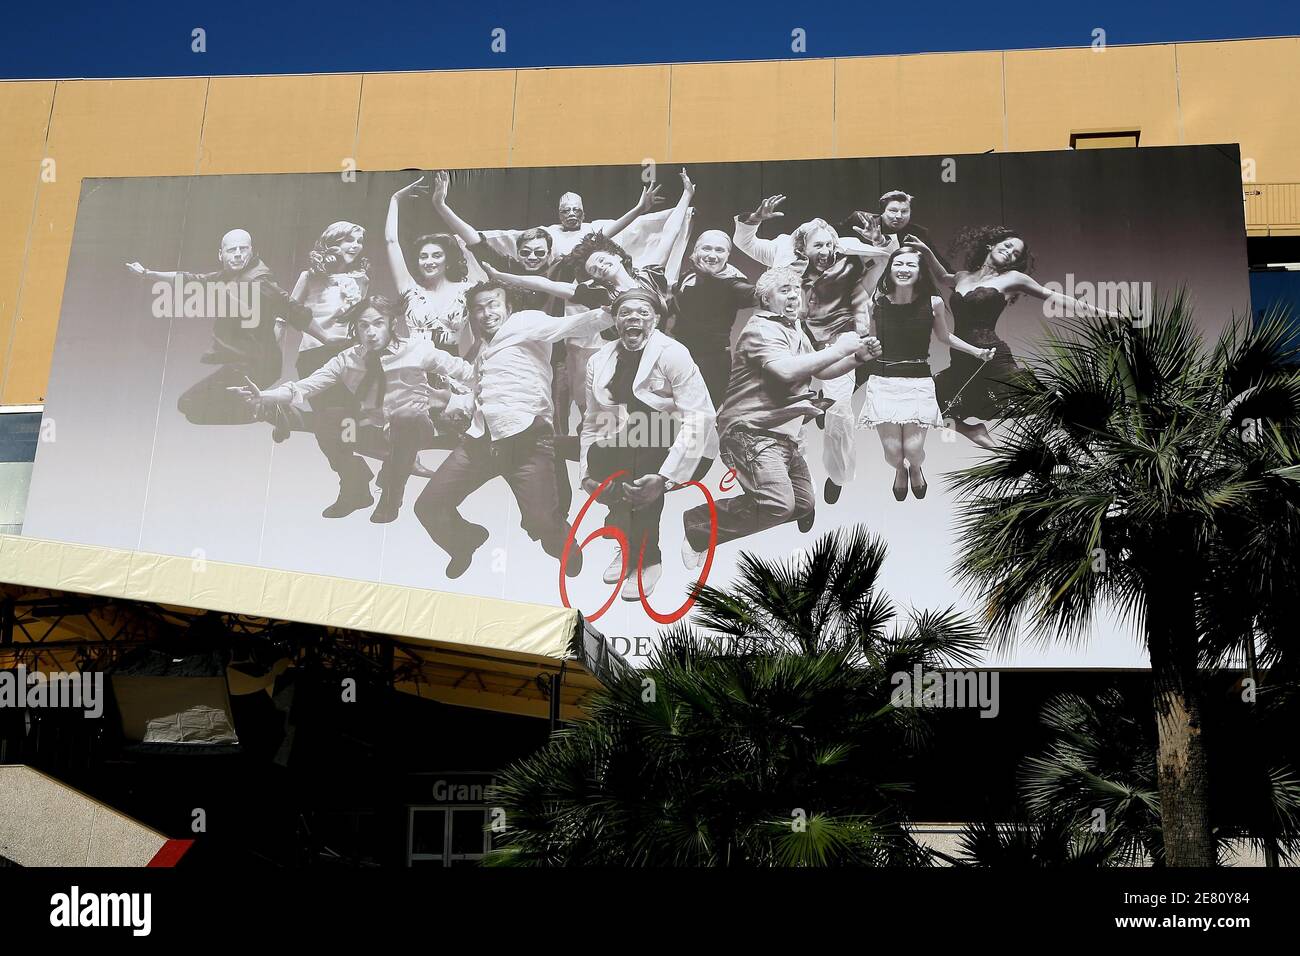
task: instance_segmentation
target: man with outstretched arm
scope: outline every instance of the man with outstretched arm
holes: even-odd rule
[[[768,240],[756,236],[760,223],[783,216],[778,207],[786,200],[781,194],[765,199],[756,210],[735,220],[735,246],[759,262],[770,267],[791,265],[800,271],[806,312],[803,322],[815,348],[824,348],[843,331],[856,330],[865,334],[868,327],[868,307],[871,291],[890,252],[853,237],[842,237],[823,218],[806,221],[793,232]],[[853,479],[856,471],[856,423],[850,403],[857,384],[855,375],[817,376],[822,394],[832,401],[824,415],[823,461],[827,475],[823,494],[828,505],[837,502],[844,485]]]
[[[324,518],[340,518],[374,503],[369,484],[370,470],[355,452],[369,442],[387,450],[387,459],[377,475],[382,497],[369,518],[374,523],[389,523],[397,517],[418,450],[429,447],[437,436],[431,414],[446,405],[450,393],[430,388],[427,377],[432,371],[470,387],[475,379],[474,367],[425,339],[398,337],[393,330],[400,311],[396,302],[373,295],[356,307],[352,321],[359,343],[344,350],[306,378],[262,391],[252,381],[229,391],[256,405],[283,405],[306,400],[334,386],[341,386],[354,397],[351,405],[318,410],[314,430],[333,470],[341,476],[339,498],[322,512]]]
[[[727,397],[719,411],[720,457],[734,472],[744,493],[715,503],[717,544],[723,544],[796,519],[802,531],[811,530],[815,505],[815,496],[804,452],[802,434],[806,421],[818,415],[826,402],[811,391],[814,378],[828,379],[847,374],[881,354],[879,341],[856,331],[843,332],[817,350],[799,323],[803,307],[802,275],[789,267],[768,270],[755,283],[760,309],[749,319],[736,344]],[[690,570],[702,565],[709,545],[712,517],[707,503],[684,513],[683,563]]]
[[[433,541],[451,557],[446,569],[447,578],[458,578],[469,568],[475,552],[489,539],[488,529],[465,520],[457,508],[476,489],[498,476],[505,479],[518,503],[524,528],[553,557],[560,558],[569,532],[568,518],[559,513],[554,462],[554,439],[550,347],[556,341],[610,327],[613,318],[606,308],[558,318],[539,311],[512,311],[507,286],[489,279],[466,292],[469,321],[477,339],[473,360],[477,378],[474,395],[451,397],[446,414],[467,416],[470,423],[461,441],[432,476],[415,504],[415,513]],[[576,577],[582,566],[581,550],[572,551],[565,573]]]
[[[274,276],[255,251],[249,231],[234,228],[221,237],[218,250],[219,270],[205,273],[150,270],[138,262],[125,263],[131,272],[155,283],[155,296],[166,290],[157,288],[158,283],[171,283],[180,290],[172,295],[173,317],[190,314],[185,307],[193,290],[206,311],[212,305],[216,314],[193,317],[213,319],[213,342],[199,362],[219,368],[186,390],[177,401],[178,410],[193,424],[208,425],[247,424],[258,420],[255,410],[228,389],[251,379],[260,387],[272,384],[280,377],[282,363],[277,318],[302,331],[312,324],[311,312],[295,301],[275,283]]]

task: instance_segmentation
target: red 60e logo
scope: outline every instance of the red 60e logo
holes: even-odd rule
[[[637,580],[641,606],[652,620],[660,624],[671,624],[687,614],[695,602],[697,588],[707,582],[717,542],[717,514],[713,497],[705,485],[697,481],[690,481],[677,486],[673,489],[694,486],[703,493],[710,514],[710,536],[706,558],[696,583],[690,589],[689,597],[680,607],[666,614],[659,613],[649,605],[642,581],[642,570],[647,537],[643,536],[638,553]],[[593,540],[600,537],[614,539],[619,545],[622,564],[619,579],[606,602],[595,613],[585,616],[588,621],[595,621],[611,607],[618,594],[628,569],[629,544],[622,529],[607,525],[592,531],[577,547],[580,552]],[[615,480],[625,474],[627,470],[620,470],[607,477],[589,497],[580,510],[568,534],[560,560],[559,589],[564,608],[572,607],[568,598],[565,569],[577,531],[590,507]]]

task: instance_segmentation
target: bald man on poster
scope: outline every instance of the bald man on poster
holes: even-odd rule
[[[644,187],[636,204],[616,220],[586,220],[583,198],[575,192],[566,192],[558,199],[558,223],[540,227],[550,235],[552,241],[551,258],[557,260],[569,254],[583,238],[597,231],[612,239],[632,224],[635,220],[651,211],[656,204],[662,201],[658,196],[658,187],[652,184]],[[518,242],[526,229],[487,229],[475,232],[495,253],[515,259],[519,258]]]
[[[302,332],[314,325],[311,313],[276,284],[272,273],[255,252],[251,233],[239,227],[223,234],[217,252],[219,270],[205,273],[150,270],[137,261],[124,264],[134,274],[152,282],[156,305],[168,282],[178,291],[171,296],[171,316],[213,319],[213,342],[199,362],[219,368],[185,391],[178,400],[178,410],[194,425],[248,424],[259,419],[253,407],[228,390],[251,380],[260,387],[268,387],[280,377],[282,362],[277,317]],[[204,304],[200,315],[192,315],[189,304],[196,299]]]

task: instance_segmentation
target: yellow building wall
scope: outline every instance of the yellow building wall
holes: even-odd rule
[[[835,85],[835,124],[836,156],[944,155],[1005,149],[1005,130],[1003,106],[1003,56],[1002,52],[842,59],[836,62]]]
[[[356,158],[360,169],[496,168],[510,165],[516,78],[515,71],[482,71],[368,75],[363,78],[357,133]]]
[[[1090,48],[1065,50],[1010,51],[1005,54],[1006,138],[1004,148],[1011,151],[1049,150],[1068,148],[1071,132],[1118,129],[1141,130],[1140,146],[1176,145],[1180,144],[1177,76],[1174,45],[1163,46]]]
[[[0,339],[4,344],[3,356],[0,360],[0,392],[8,366],[20,296],[30,248],[33,215],[46,152],[46,139],[56,86],[54,82],[0,84],[0,123],[6,134],[6,147],[0,150]]]
[[[679,163],[768,159],[776,160],[833,157],[834,151],[835,60],[814,60],[753,63],[680,65],[672,67],[671,148],[665,161]]]
[[[1190,44],[1177,46],[1185,142],[1240,142],[1243,158],[1254,160],[1257,183],[1300,183],[1300,121],[1296,120],[1300,102],[1300,37],[1236,43]]]
[[[1065,149],[1073,132],[1140,129],[1142,146],[1239,141],[1260,183],[1300,183],[1300,124],[1294,123],[1294,104],[1300,101],[1300,37],[1189,44],[737,63],[538,70],[193,79],[0,83],[0,124],[8,141],[0,156],[0,404],[27,404],[44,400],[81,180],[88,177],[344,170],[351,161],[360,169],[520,166],[658,162],[668,163]]]
[[[26,244],[26,261],[6,348],[0,404],[43,402],[56,331],[82,178],[195,174],[197,170],[208,79],[192,79],[59,82],[55,90],[44,143],[44,157],[53,161],[53,182],[42,179],[39,158],[17,177],[38,185],[25,211],[30,225],[16,235],[4,234],[5,259],[12,241]],[[6,109],[0,123],[7,130],[11,122]],[[32,89],[30,97],[42,96],[40,89]]]
[[[358,111],[362,87],[361,74],[343,75],[211,78],[207,91],[198,172],[206,174],[306,172],[342,171],[344,159],[355,155]]]

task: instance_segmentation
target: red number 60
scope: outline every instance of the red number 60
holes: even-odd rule
[[[711,568],[717,541],[717,516],[715,503],[707,487],[698,481],[692,481],[676,487],[695,486],[704,494],[710,517],[710,537],[706,558],[696,583],[691,587],[689,597],[680,607],[666,614],[660,614],[649,605],[642,580],[642,570],[647,539],[643,538],[638,555],[637,579],[641,605],[650,618],[660,624],[671,624],[685,615],[696,601],[698,589],[706,583]],[[578,546],[579,552],[596,537],[613,538],[619,545],[622,564],[618,582],[606,602],[594,613],[586,616],[589,621],[596,621],[611,607],[618,594],[627,571],[629,546],[626,536],[621,529],[607,525],[593,531]],[[567,591],[565,568],[577,531],[587,511],[609,485],[627,470],[621,470],[612,474],[602,482],[583,505],[571,527],[560,558],[559,590],[564,608],[571,608]]]

